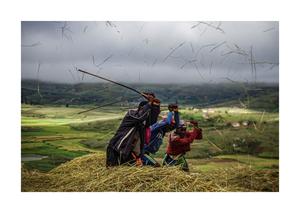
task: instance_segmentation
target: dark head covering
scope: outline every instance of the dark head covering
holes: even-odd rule
[[[139,110],[145,105],[149,102],[147,101],[142,101],[139,103],[138,110]]]

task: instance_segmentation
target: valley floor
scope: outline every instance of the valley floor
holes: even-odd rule
[[[176,168],[151,168],[147,167],[139,168],[123,167],[110,169],[106,169],[104,165],[105,157],[105,146],[116,130],[127,109],[113,108],[106,108],[84,114],[76,114],[87,108],[82,108],[22,105],[22,144],[21,148],[22,160],[22,191],[279,191],[279,185],[279,117],[277,113],[236,108],[228,108],[224,107],[205,109],[195,109],[187,108],[181,109],[181,117],[186,120],[198,120],[200,125],[203,129],[204,136],[203,140],[194,142],[191,151],[187,155],[191,173],[185,173]],[[165,140],[159,152],[155,157],[160,161],[164,153],[167,141]],[[112,180],[117,180],[118,184],[110,182]],[[169,184],[166,180],[172,180]]]

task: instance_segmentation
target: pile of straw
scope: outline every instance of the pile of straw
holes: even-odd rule
[[[205,191],[278,191],[278,170],[252,170],[248,168],[243,168],[221,169],[208,172],[192,173],[187,173],[180,170],[176,167],[163,167],[159,168],[145,167],[135,167],[123,166],[106,169],[105,164],[105,156],[102,154],[93,154],[77,158],[58,167],[47,173],[44,173],[22,169],[22,191],[56,191],[61,192],[65,191],[72,192],[70,191],[80,192],[84,191],[89,192],[96,191],[100,192],[111,191],[134,192],[149,191],[166,192],[176,191],[191,192],[196,191],[200,192]]]

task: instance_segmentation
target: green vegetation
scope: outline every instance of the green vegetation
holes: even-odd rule
[[[65,162],[77,157],[90,153],[103,152],[107,143],[110,138],[114,134],[114,130],[118,125],[123,115],[123,111],[109,109],[103,112],[97,111],[91,112],[86,115],[77,115],[76,113],[84,109],[81,108],[51,107],[22,105],[22,157],[30,156],[36,154],[47,157],[41,160],[31,161],[25,161],[24,164],[25,168],[32,169],[38,169],[42,171],[48,171]]]
[[[279,87],[275,84],[265,84],[235,83],[230,82],[226,83],[193,85],[178,85],[174,84],[168,85],[142,84],[137,84],[129,85],[140,91],[154,92],[163,103],[175,103],[177,100],[180,105],[202,107],[212,106],[216,107],[231,106],[245,107],[257,110],[264,110],[272,112],[278,112],[279,106]],[[44,98],[41,98],[37,92],[37,81],[22,81],[22,103],[44,105],[72,106],[81,107],[82,105],[97,104],[101,104],[114,102],[123,98],[131,98],[137,96],[123,87],[106,83],[82,84],[60,84],[40,82],[40,91]],[[138,102],[138,99],[133,99],[128,102],[124,101],[118,105],[127,106]]]
[[[192,146],[192,150],[187,155],[188,158],[208,158],[212,156],[227,154],[249,154],[259,157],[279,159],[279,128],[278,113],[263,112],[237,108],[226,108],[213,108],[200,110],[198,109],[181,109],[181,118],[185,120],[197,120],[204,132],[202,141],[195,140]],[[166,138],[165,141],[157,156],[162,157],[167,143]],[[233,127],[233,125],[238,123],[239,127]]]
[[[216,87],[210,86],[210,92],[200,86],[195,88],[188,86],[160,86],[155,91],[163,101],[163,104],[175,102],[175,96],[179,101],[181,119],[188,120],[197,120],[203,131],[203,139],[194,141],[191,150],[186,156],[190,165],[191,173],[204,175],[203,178],[210,176],[217,186],[222,186],[219,191],[247,191],[251,190],[266,191],[278,191],[279,149],[279,125],[278,102],[278,88],[267,85],[259,86],[264,89],[248,91],[249,98],[242,95],[242,91],[238,85],[223,85]],[[44,105],[34,105],[22,104],[21,137],[21,147],[23,176],[22,183],[25,191],[58,190],[66,191],[61,188],[45,188],[41,186],[30,186],[25,184],[32,181],[39,185],[42,180],[47,181],[47,177],[55,181],[56,175],[50,176],[56,168],[64,168],[68,161],[75,160],[81,156],[104,156],[106,145],[117,129],[124,115],[130,107],[136,106],[135,102],[126,103],[121,106],[115,106],[103,107],[96,110],[81,114],[77,113],[90,108],[90,105],[80,105],[86,101],[83,95],[92,98],[89,102],[107,103],[114,97],[118,97],[122,91],[108,85],[112,91],[108,93],[97,90],[105,84],[85,85],[63,85],[41,84],[56,94],[48,92],[39,103]],[[166,150],[167,137],[165,137],[163,145],[154,157],[161,160]],[[23,91],[23,99],[35,101],[35,93],[30,94]],[[68,93],[70,98],[78,92],[78,99],[70,103],[63,95]],[[233,178],[228,182],[219,182],[218,178],[221,174]],[[244,178],[252,176],[259,186],[255,187]],[[212,101],[210,106],[197,105],[193,103],[202,103]],[[32,82],[22,82],[22,86],[34,86]],[[216,94],[222,87],[224,98],[220,100],[221,95]],[[202,89],[208,93],[206,98],[202,99]],[[142,90],[146,90],[146,85],[136,85]],[[200,191],[211,190],[203,185]],[[193,190],[189,188],[181,188],[182,191]],[[33,180],[32,172],[36,174],[35,178],[41,178]],[[71,104],[67,107],[65,105],[66,101]],[[133,96],[125,92],[124,96]],[[159,170],[163,175],[167,171]],[[244,183],[238,182],[238,176]],[[95,99],[96,95],[103,99]],[[178,95],[174,94],[173,90],[177,91]],[[163,107],[162,115],[166,113]],[[58,175],[61,179],[67,177]],[[131,186],[136,190],[141,189]],[[212,191],[218,191],[216,187]],[[31,187],[42,187],[41,189]],[[234,185],[227,186],[229,183]]]
[[[48,156],[48,158],[37,161],[28,161],[24,163],[25,167],[39,169],[45,171],[73,158],[79,156],[89,153],[104,152],[107,143],[115,132],[125,112],[117,109],[103,109],[72,119],[73,113],[82,110],[81,108],[49,107],[40,107],[23,105],[22,114],[22,155],[35,154]],[[192,145],[192,150],[187,154],[187,158],[196,159],[228,154],[248,154],[254,156],[266,158],[278,159],[279,155],[278,136],[279,132],[278,113],[262,112],[237,108],[224,108],[196,109],[181,109],[181,118],[185,120],[198,120],[200,125],[203,129],[204,137],[201,141],[195,141]],[[167,140],[166,136],[164,143],[155,157],[162,158],[166,148]],[[239,123],[240,127],[232,127],[233,123]],[[61,119],[68,122],[60,123]]]

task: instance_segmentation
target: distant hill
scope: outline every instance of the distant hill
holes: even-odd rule
[[[193,85],[157,84],[131,84],[130,86],[140,91],[149,92],[154,92],[159,99],[165,104],[177,102],[182,105],[197,107],[238,105],[256,109],[262,109],[270,111],[278,111],[279,105],[279,86],[276,84],[267,84],[261,83],[255,84],[232,82],[227,83]],[[99,105],[117,101],[118,100],[125,100],[117,104],[135,104],[142,99],[136,98],[138,95],[131,91],[116,85],[108,83],[92,83],[70,84],[63,84],[44,82],[39,82],[39,94],[38,91],[38,82],[31,80],[24,80],[21,82],[22,90],[22,103],[45,105]]]

